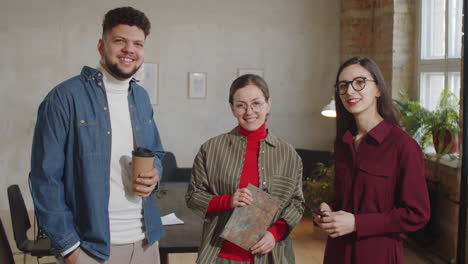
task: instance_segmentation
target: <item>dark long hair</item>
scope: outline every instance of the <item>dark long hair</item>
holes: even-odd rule
[[[365,68],[372,76],[381,94],[377,99],[377,111],[384,119],[398,126],[398,112],[392,102],[392,99],[388,91],[382,74],[379,68],[375,62],[369,58],[363,57],[353,57],[342,64],[337,73],[335,83],[335,88],[338,84],[340,73],[347,67],[356,64],[357,64]],[[337,89],[335,89],[336,107],[337,116],[336,121],[336,140],[340,140],[347,130],[356,130],[356,123],[353,115],[348,112],[341,101],[340,96]]]

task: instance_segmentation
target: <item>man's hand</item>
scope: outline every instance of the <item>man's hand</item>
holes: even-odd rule
[[[235,193],[231,196],[231,203],[230,201],[231,208],[239,207],[240,206],[244,206],[250,204],[253,200],[251,192],[247,188],[243,188],[241,189],[237,189]]]
[[[157,185],[158,182],[160,178],[157,168],[153,167],[154,168],[150,171],[142,173],[135,179],[136,184],[134,186],[134,192],[138,193],[139,196],[144,197],[148,197],[153,191]]]
[[[270,252],[274,247],[276,242],[274,237],[271,232],[268,231],[267,230],[261,240],[254,245],[251,249],[251,253],[254,254],[265,254]]]
[[[75,264],[77,260],[81,250],[80,250],[79,246],[72,254],[65,258],[64,259],[65,264]]]

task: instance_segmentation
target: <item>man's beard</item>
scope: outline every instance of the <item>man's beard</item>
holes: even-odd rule
[[[132,77],[139,69],[142,65],[142,64],[139,65],[134,68],[131,72],[127,73],[123,72],[118,68],[117,63],[113,64],[105,57],[105,63],[110,72],[115,76],[119,78],[126,79],[128,79]]]

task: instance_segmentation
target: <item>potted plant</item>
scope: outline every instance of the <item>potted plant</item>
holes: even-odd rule
[[[458,141],[460,129],[459,122],[459,103],[457,97],[445,87],[441,94],[441,98],[435,110],[427,121],[428,127],[432,134],[433,142],[436,153],[442,155],[447,154],[456,153],[458,149]]]
[[[400,92],[400,100],[394,100],[395,105],[401,114],[401,118],[400,122],[401,126],[417,140],[423,149],[431,142],[434,146],[437,158],[439,158],[444,155],[457,152],[458,142],[458,135],[460,130],[459,123],[459,105],[457,97],[445,87],[442,92],[440,100],[435,110],[430,111],[421,106],[419,102],[410,100],[408,94]]]
[[[410,100],[409,95],[403,92],[399,93],[400,100],[394,100],[394,104],[400,113],[401,114],[400,123],[401,127],[410,134],[416,139],[423,149],[430,143],[431,139],[428,132],[428,120],[433,117],[431,112],[420,105],[419,101],[414,101]]]
[[[334,180],[335,172],[333,162],[332,165],[326,166],[324,163],[318,162],[315,170],[313,171],[311,176],[306,178],[303,182],[303,192],[306,204],[317,209],[322,202],[329,202],[333,200],[334,190]]]

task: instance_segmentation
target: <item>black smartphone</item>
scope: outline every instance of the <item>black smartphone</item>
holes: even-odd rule
[[[319,210],[315,208],[310,207],[304,203],[305,206],[307,210],[314,214],[318,215],[322,217],[326,217],[328,215],[326,215],[322,212]]]

